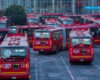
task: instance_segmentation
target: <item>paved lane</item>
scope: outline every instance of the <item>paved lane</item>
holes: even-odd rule
[[[48,54],[40,55],[39,53],[34,51],[31,49],[30,48],[31,58],[31,76],[30,80],[100,80],[100,49],[99,51],[100,47],[100,46],[96,46],[95,49],[95,59],[92,64],[79,63],[71,64],[69,62],[68,53],[67,49],[66,51],[62,51],[56,54],[52,54],[54,53],[50,54],[52,55]]]

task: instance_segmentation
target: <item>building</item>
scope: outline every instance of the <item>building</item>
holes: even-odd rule
[[[100,12],[100,11],[99,9],[95,10],[86,10],[85,7],[88,6],[100,6],[100,0],[0,0],[0,10],[4,10],[11,5],[20,5],[24,7],[27,13],[28,12],[36,12],[34,13],[39,12],[51,12],[49,13],[54,12],[69,13],[72,14],[83,14],[96,13]]]

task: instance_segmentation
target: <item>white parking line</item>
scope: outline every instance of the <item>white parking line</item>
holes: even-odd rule
[[[73,77],[72,73],[66,64],[63,58],[61,57],[60,57],[63,63],[66,67],[66,69],[67,69],[69,73],[71,78],[73,79],[71,80],[75,80],[74,75]]]
[[[97,69],[99,69],[100,71],[100,67],[97,65],[95,65]]]
[[[38,80],[38,76],[37,67],[37,59],[35,59],[35,70],[36,80]]]

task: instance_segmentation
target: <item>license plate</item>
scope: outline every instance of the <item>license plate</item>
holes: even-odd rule
[[[43,51],[43,49],[40,50]]]
[[[16,77],[12,77],[12,79],[16,79]]]
[[[82,61],[84,61],[84,59],[79,60]]]

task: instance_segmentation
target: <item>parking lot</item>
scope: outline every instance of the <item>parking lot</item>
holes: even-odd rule
[[[66,50],[59,52],[55,54],[54,53],[48,54],[40,54],[37,52],[33,51],[32,47],[30,50],[30,54],[31,58],[30,60],[31,66],[30,73],[31,71],[31,76],[30,80],[100,80],[100,56],[99,58],[100,54],[100,46],[95,46],[94,53],[95,53],[94,56],[94,62],[93,60],[92,64],[85,63],[81,62],[83,63],[75,63],[71,64],[69,63],[68,50]]]

